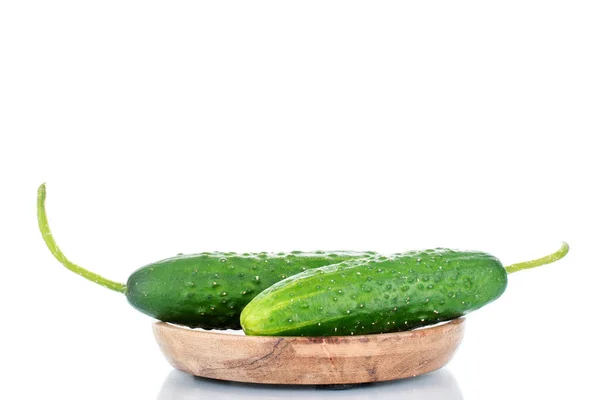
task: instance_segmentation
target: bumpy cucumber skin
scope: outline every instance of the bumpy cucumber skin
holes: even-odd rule
[[[388,257],[380,256],[367,261],[351,261],[310,270],[278,282],[254,298],[243,310],[240,319],[245,333],[249,335],[292,336],[329,336],[380,333],[407,330],[456,318],[481,307],[498,298],[504,291],[507,285],[507,273],[499,260],[493,256],[484,252],[459,251],[438,248],[392,255]]]
[[[239,316],[245,305],[266,288],[283,279],[306,270],[340,262],[374,256],[375,252],[318,252],[267,253],[224,253],[216,252],[177,256],[147,265],[134,272],[128,279],[125,294],[130,304],[138,310],[159,320],[195,328],[214,329],[240,329]]]

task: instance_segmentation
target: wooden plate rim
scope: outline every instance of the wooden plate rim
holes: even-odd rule
[[[153,326],[153,330],[159,330],[163,332],[177,332],[181,333],[186,332],[185,335],[196,335],[200,336],[207,335],[214,336],[215,339],[252,341],[263,342],[269,342],[275,340],[305,340],[313,342],[316,339],[323,339],[327,341],[335,342],[339,343],[344,342],[362,342],[366,338],[377,338],[383,340],[389,337],[396,338],[400,336],[411,337],[418,337],[424,335],[443,333],[440,331],[464,329],[465,317],[460,317],[448,321],[444,321],[434,325],[419,328],[407,331],[403,331],[362,335],[326,336],[251,336],[243,334],[194,329],[183,326],[160,321],[154,321]]]

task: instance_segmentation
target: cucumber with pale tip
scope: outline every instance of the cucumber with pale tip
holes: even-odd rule
[[[306,271],[278,282],[255,297],[243,310],[240,317],[242,328],[247,335],[288,336],[336,336],[404,331],[457,318],[482,307],[500,297],[506,288],[508,273],[535,267],[553,262],[565,256],[570,248],[564,242],[558,251],[546,257],[509,266],[505,268],[497,258],[487,253],[475,251],[460,251],[442,248],[408,252],[387,257],[379,256],[369,260],[347,261]]]

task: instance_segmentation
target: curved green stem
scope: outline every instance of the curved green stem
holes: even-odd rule
[[[509,266],[505,267],[508,274],[513,273],[522,270],[536,267],[554,262],[564,257],[568,253],[569,249],[569,245],[565,242],[563,242],[559,250],[551,254],[541,258],[529,261],[513,264]]]
[[[38,188],[37,201],[37,215],[39,228],[43,238],[48,248],[55,258],[60,262],[68,269],[80,275],[89,280],[107,288],[118,292],[125,293],[127,285],[106,279],[99,275],[85,269],[69,261],[59,248],[54,239],[49,227],[45,208],[46,190],[45,184],[43,184]]]

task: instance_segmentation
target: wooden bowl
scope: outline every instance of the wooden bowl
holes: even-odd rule
[[[353,336],[301,337],[253,336],[191,329],[162,322],[155,322],[153,326],[154,335],[162,351],[172,366],[180,370],[196,376],[231,381],[273,384],[339,385],[393,380],[420,375],[441,368],[450,361],[462,339],[464,332],[465,318],[460,318],[437,325],[404,332]]]

